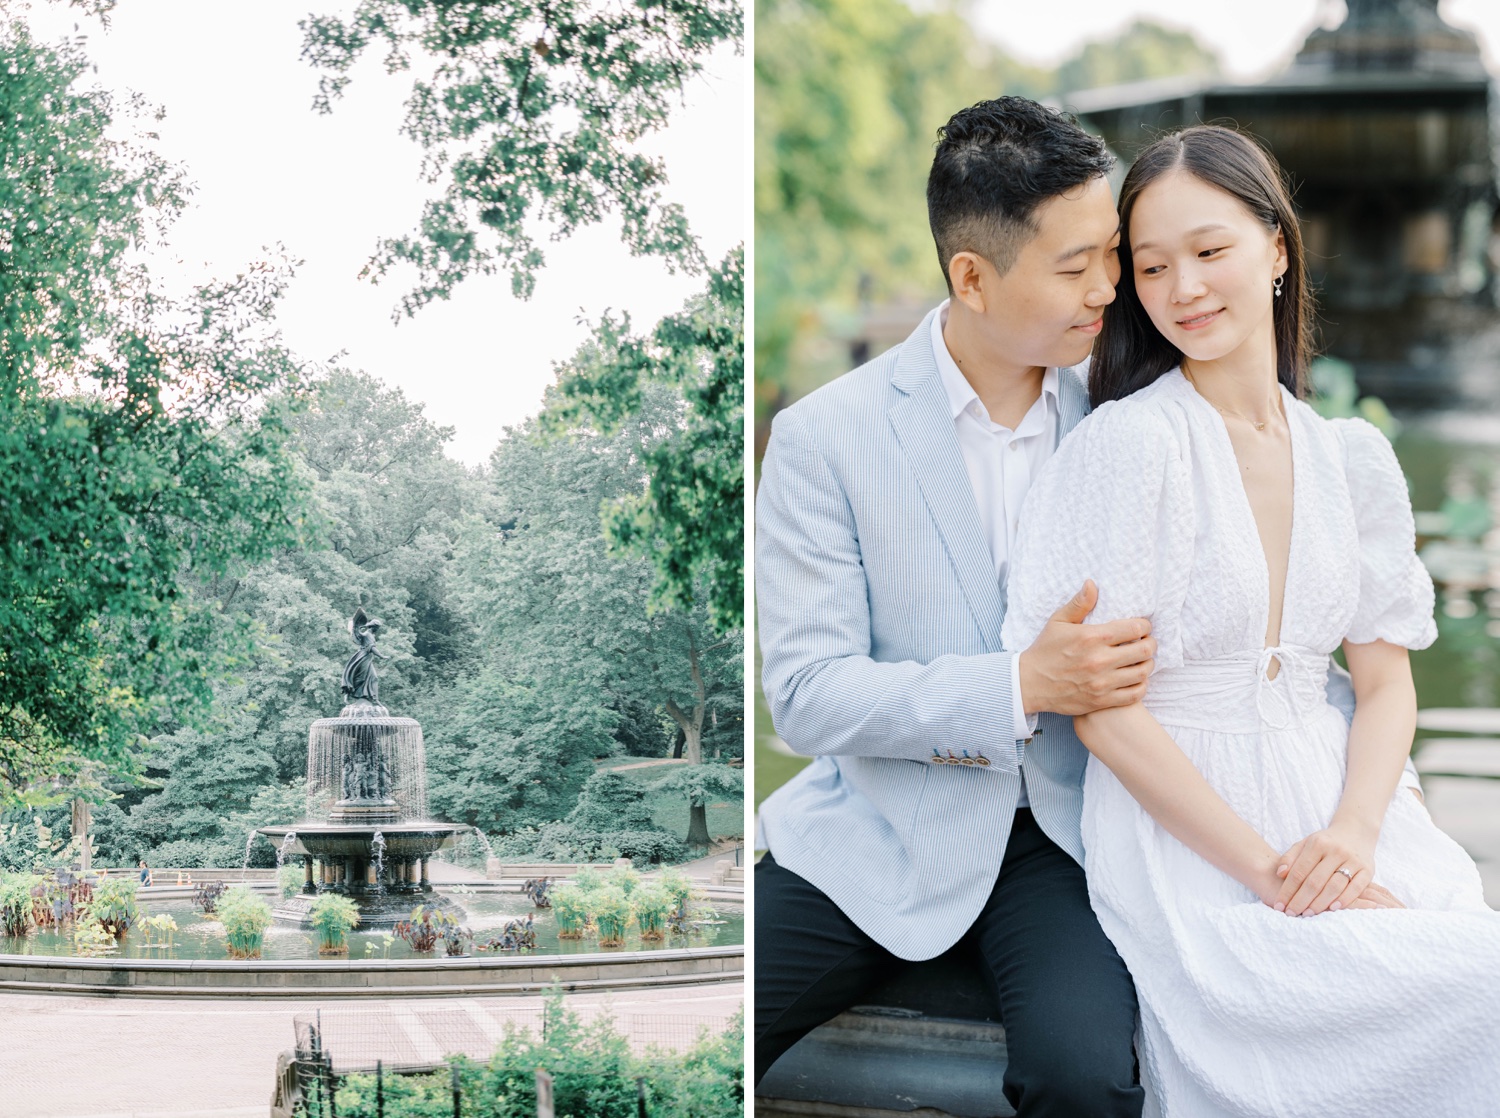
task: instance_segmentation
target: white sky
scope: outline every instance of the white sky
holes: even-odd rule
[[[1059,7],[1026,0],[974,0],[969,10],[975,29],[1024,61],[1051,66],[1057,64],[1086,41],[1110,37],[1141,17],[1195,32],[1203,42],[1217,50],[1231,77],[1247,81],[1267,76],[1287,64],[1313,26],[1337,24],[1345,10],[1342,0],[1064,0],[1065,18],[1059,18]],[[1451,24],[1477,32],[1493,72],[1500,60],[1500,3],[1495,0],[1440,0],[1439,13]]]
[[[531,301],[513,299],[508,274],[464,281],[450,301],[436,303],[396,325],[390,315],[405,288],[399,274],[376,286],[356,278],[381,235],[403,235],[416,226],[423,200],[441,189],[419,181],[420,149],[398,131],[411,75],[384,75],[379,44],[371,48],[331,117],[310,109],[319,73],[299,58],[301,16],[353,10],[349,0],[127,0],[114,11],[108,32],[63,6],[37,0],[29,18],[35,33],[49,38],[81,28],[101,86],[137,92],[165,110],[157,151],[185,167],[195,189],[190,210],[169,233],[171,252],[156,256],[153,269],[165,279],[234,275],[276,241],[304,262],[278,317],[285,339],[298,354],[319,360],[347,350],[346,362],[404,390],[436,422],[457,428],[448,453],[471,464],[486,460],[503,428],[537,411],[554,362],[567,359],[589,332],[577,319],[596,319],[607,309],[629,312],[637,329],[646,329],[701,288],[703,277],[669,275],[659,260],[631,257],[619,238],[618,222],[592,227],[559,244],[542,243],[548,260]],[[640,145],[668,163],[668,199],[681,202],[711,262],[745,239],[746,165],[743,103],[747,93],[747,61],[727,48],[717,53],[668,128]]]

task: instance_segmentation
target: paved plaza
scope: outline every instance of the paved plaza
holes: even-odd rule
[[[120,999],[0,994],[0,1114],[7,1118],[267,1118],[278,1054],[294,1045],[293,1018],[323,1008],[333,1019],[357,1010],[404,1020],[412,1034],[432,1043],[420,1020],[468,1021],[472,1027],[457,1033],[495,1032],[500,1022],[533,1019],[540,1009],[541,997],[484,997],[424,1000],[378,999],[324,1003],[265,999]],[[744,1002],[742,982],[698,987],[678,987],[571,996],[568,1003],[586,1017],[607,1007],[622,1031],[646,1042],[695,1032],[698,1024],[723,1025]]]

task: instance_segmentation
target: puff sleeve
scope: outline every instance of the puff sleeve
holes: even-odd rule
[[[1142,402],[1128,399],[1104,404],[1066,436],[1033,485],[1024,504],[1008,574],[1006,615],[1002,632],[1003,646],[1018,653],[1031,645],[1054,612],[1091,577],[1099,587],[1099,601],[1087,620],[1093,624],[1131,617],[1149,617],[1158,646],[1156,669],[1181,666],[1183,656],[1181,616],[1191,565],[1195,523],[1190,478],[1178,437],[1166,419]]]
[[[1353,644],[1382,640],[1411,649],[1427,648],[1436,638],[1433,581],[1415,552],[1415,529],[1407,483],[1389,440],[1363,419],[1335,420],[1343,440],[1346,472],[1360,551],[1360,591],[1355,617],[1345,638]]]

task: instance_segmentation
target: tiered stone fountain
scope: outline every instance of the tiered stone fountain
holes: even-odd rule
[[[334,892],[349,896],[359,906],[362,928],[389,926],[407,917],[416,905],[458,909],[449,899],[433,891],[428,875],[428,859],[470,827],[428,820],[427,813],[424,748],[421,727],[415,719],[393,716],[379,701],[375,640],[383,623],[367,617],[361,607],[348,626],[357,648],[345,666],[340,686],[346,703],[338,717],[315,720],[310,729],[308,752],[308,823],[257,829],[280,849],[279,860],[300,856],[306,873],[302,891],[275,907],[278,922],[306,925],[310,908],[319,893]]]

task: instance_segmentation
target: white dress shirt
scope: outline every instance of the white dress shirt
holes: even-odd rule
[[[943,302],[933,320],[932,346],[941,378],[949,400],[957,438],[975,500],[981,525],[995,566],[997,581],[1004,583],[1022,504],[1031,484],[1058,445],[1058,369],[1046,368],[1040,395],[1014,430],[994,423],[981,400],[948,351],[943,333],[950,301]],[[1035,720],[1027,718],[1020,687],[1019,656],[1012,659],[1011,683],[1013,695],[1014,733],[1017,740],[1031,737]],[[1022,769],[1023,785],[1019,807],[1028,806]]]

